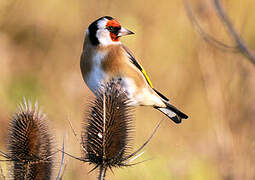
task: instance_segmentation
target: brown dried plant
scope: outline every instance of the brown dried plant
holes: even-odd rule
[[[88,115],[85,119],[82,126],[81,143],[82,149],[84,156],[81,158],[77,158],[80,160],[94,165],[94,167],[91,171],[99,168],[99,174],[98,179],[105,179],[106,171],[115,167],[124,167],[134,165],[138,163],[130,163],[134,160],[141,155],[140,151],[147,145],[159,127],[160,123],[156,127],[151,135],[140,148],[134,152],[130,153],[131,150],[130,141],[132,138],[132,133],[134,130],[133,122],[132,118],[133,108],[128,105],[130,101],[127,96],[125,92],[119,86],[117,82],[110,82],[103,90],[98,92],[96,99],[92,102],[89,108]]]
[[[52,146],[52,138],[48,131],[48,128],[45,122],[46,115],[41,112],[38,108],[37,102],[33,110],[31,103],[24,100],[23,104],[19,106],[19,112],[15,113],[11,120],[9,128],[8,143],[8,153],[6,154],[6,158],[11,161],[12,165],[11,170],[11,174],[12,178],[19,180],[24,179],[34,179],[38,180],[45,179],[43,180],[50,179],[52,174],[53,159]]]

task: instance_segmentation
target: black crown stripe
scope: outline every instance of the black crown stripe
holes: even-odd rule
[[[97,24],[97,22],[105,18],[109,20],[113,20],[113,18],[109,16],[104,16],[100,18],[95,21],[90,25],[88,29],[89,29],[89,38],[92,44],[92,45],[97,46],[99,43],[99,41],[97,37],[96,38],[96,33],[98,29]]]

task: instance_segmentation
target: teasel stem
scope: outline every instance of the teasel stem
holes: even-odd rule
[[[106,174],[106,172],[107,168],[103,166],[100,167],[100,168],[98,180],[105,180]]]
[[[104,162],[106,157],[105,150],[105,148],[103,148],[103,162],[100,167],[99,177],[98,178],[99,180],[103,180],[105,179],[107,167],[105,166],[105,162]],[[106,117],[106,105],[105,98],[105,94],[103,94],[103,145],[105,142],[105,133]]]

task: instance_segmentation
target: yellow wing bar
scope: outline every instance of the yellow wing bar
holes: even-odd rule
[[[146,72],[142,66],[140,64],[142,71],[142,72],[147,81],[151,87],[152,89],[153,87],[153,86],[151,82],[151,81],[146,73]]]
[[[144,69],[137,61],[132,55],[132,54],[128,48],[123,45],[122,46],[126,52],[129,56],[129,58],[134,65],[141,71],[146,79],[146,80],[149,84],[151,87],[152,89],[153,87],[153,86],[151,82],[151,81],[146,73],[146,71]]]

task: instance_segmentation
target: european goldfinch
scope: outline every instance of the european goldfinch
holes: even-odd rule
[[[99,88],[106,84],[109,81],[117,78],[122,88],[124,89],[131,101],[130,105],[135,106],[150,106],[162,112],[176,123],[181,123],[181,119],[186,119],[189,117],[177,109],[177,108],[170,104],[168,99],[154,88],[144,69],[133,56],[129,49],[120,42],[120,37],[127,35],[134,34],[134,33],[124,28],[113,17],[105,16],[98,19],[88,26],[86,33],[80,62],[80,66],[83,78],[90,90],[96,95]]]

